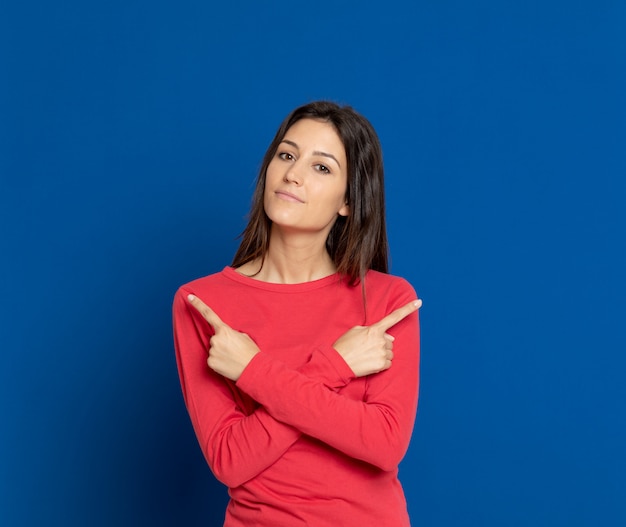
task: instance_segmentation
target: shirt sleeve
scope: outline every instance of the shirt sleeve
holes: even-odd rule
[[[231,488],[239,486],[260,473],[282,456],[287,449],[301,436],[301,431],[291,425],[278,421],[253,399],[241,397],[234,384],[208,368],[206,360],[212,328],[189,304],[186,297],[189,292],[181,288],[175,296],[173,310],[174,343],[178,370],[185,404],[189,413],[198,442],[209,465],[216,478]],[[313,350],[309,361],[297,371],[305,378],[316,378],[316,383],[330,391],[336,391],[355,377],[350,369],[333,348]]]
[[[329,389],[318,381],[288,367],[280,361],[263,352],[258,353],[244,370],[236,385],[261,404],[276,419],[322,441],[348,455],[369,463],[383,470],[395,470],[408,448],[413,427],[417,406],[419,374],[419,330],[418,313],[413,313],[388,331],[394,336],[394,358],[391,369],[369,376],[365,400],[354,400]],[[388,313],[416,298],[413,289],[406,284],[388,307]]]

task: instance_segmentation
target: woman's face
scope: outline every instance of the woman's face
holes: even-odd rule
[[[265,211],[273,224],[289,231],[319,232],[326,237],[338,215],[348,216],[348,207],[345,201],[347,186],[347,161],[344,146],[334,127],[329,123],[311,119],[301,119],[291,126],[280,144],[274,157],[267,168],[264,199]]]

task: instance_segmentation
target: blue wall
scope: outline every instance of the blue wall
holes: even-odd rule
[[[294,106],[321,97],[349,103],[370,118],[379,132],[385,150],[393,272],[409,279],[424,299],[421,401],[413,442],[401,469],[414,526],[626,525],[625,294],[626,3],[619,1],[519,2],[442,0],[435,2],[254,2],[242,3],[117,1],[24,2],[3,7],[0,17],[0,410],[0,522],[3,526],[48,525],[220,525],[226,496],[205,465],[185,411],[176,373],[170,329],[170,304],[176,286],[228,264],[244,223],[256,169],[278,123]]]

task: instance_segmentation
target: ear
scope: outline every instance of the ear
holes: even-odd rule
[[[344,216],[345,217],[349,215],[349,207],[347,203],[346,203],[339,209],[338,213],[340,216]]]

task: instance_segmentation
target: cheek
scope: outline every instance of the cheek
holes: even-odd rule
[[[277,176],[277,172],[273,166],[273,161],[268,167],[266,171],[265,177],[264,192],[264,197],[266,200],[270,189],[275,185]]]
[[[324,221],[335,216],[344,204],[345,200],[345,193],[340,189],[334,188],[336,189],[324,189],[324,191],[317,194],[317,198],[315,201],[315,214],[324,219]]]
[[[273,160],[268,166],[266,170],[265,177],[266,188],[267,188],[267,184],[273,180],[275,176],[276,171],[273,165]]]
[[[345,204],[347,189],[345,185],[338,185],[334,188],[328,192],[328,202],[332,204],[333,208],[338,209]]]

